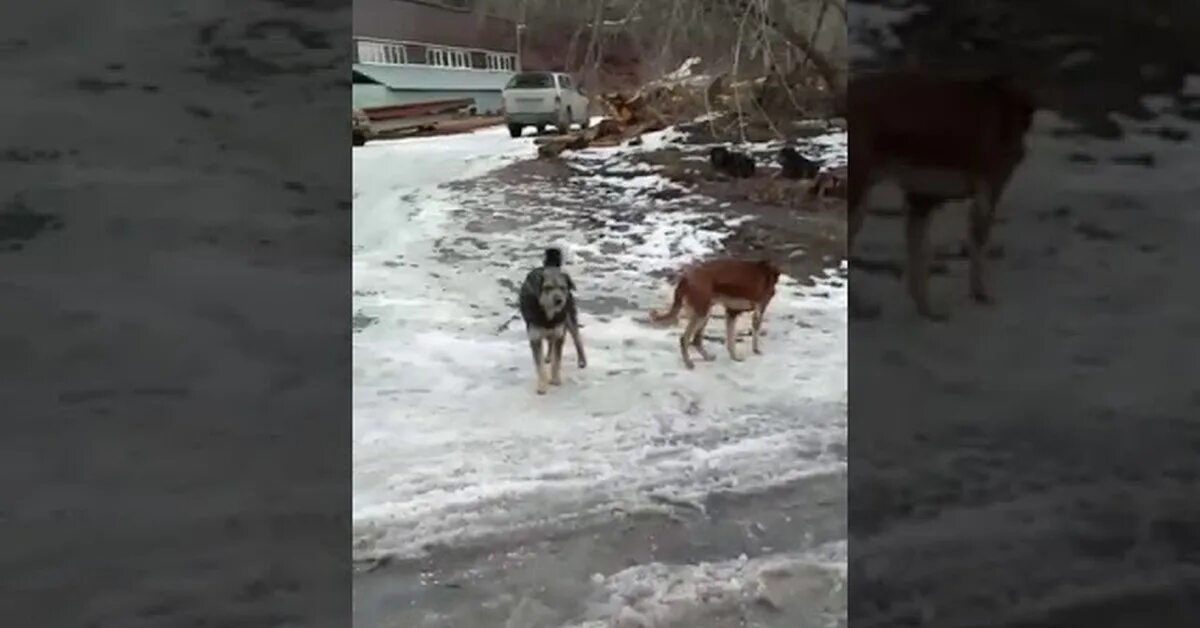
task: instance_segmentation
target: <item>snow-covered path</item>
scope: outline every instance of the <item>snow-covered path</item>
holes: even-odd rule
[[[846,326],[844,281],[833,275],[806,289],[787,277],[765,320],[764,355],[735,364],[712,342],[718,360],[686,373],[675,348],[678,331],[644,325],[645,311],[668,303],[670,286],[660,273],[718,248],[726,229],[712,214],[692,210],[699,198],[652,201],[629,190],[664,185],[654,174],[607,182],[577,176],[570,185],[542,180],[516,185],[486,174],[508,163],[534,157],[530,138],[511,140],[501,127],[465,135],[375,143],[354,150],[354,519],[357,556],[417,553],[430,542],[456,545],[608,515],[616,506],[628,510],[649,505],[651,495],[694,500],[710,491],[752,489],[844,467],[846,399]],[[503,326],[512,317],[515,287],[549,242],[566,244],[569,270],[578,284],[589,367],[579,371],[568,347],[563,386],[540,398],[534,394],[531,366],[520,321]]]

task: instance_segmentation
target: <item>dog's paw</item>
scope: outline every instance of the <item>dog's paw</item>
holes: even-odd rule
[[[577,362],[578,368],[583,369],[587,367],[587,360],[583,358],[579,358]]]
[[[737,354],[731,354],[730,356],[731,360],[735,361],[736,362],[742,362],[746,359],[742,356]]]
[[[553,386],[562,386],[562,381],[561,377],[556,376],[549,379],[549,384]]]
[[[684,365],[687,370],[694,370],[695,368],[695,363],[691,361],[687,361],[683,363],[685,364]]]

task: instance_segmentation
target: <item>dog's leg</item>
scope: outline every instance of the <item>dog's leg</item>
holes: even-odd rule
[[[990,233],[994,218],[996,195],[985,185],[980,184],[976,190],[970,212],[969,229],[969,285],[970,295],[977,303],[991,303],[994,297],[988,291],[985,266]]]
[[[752,351],[755,355],[762,355],[759,342],[760,330],[764,312],[764,307],[760,305],[752,311],[751,339]]]
[[[707,351],[702,344],[707,324],[709,321],[709,313],[706,311],[703,315],[698,328],[694,334],[691,340],[692,345],[705,361],[711,361],[715,360],[715,356]]]
[[[737,317],[741,313],[727,308],[725,325],[726,327],[726,344],[730,358],[735,361],[741,361],[744,359],[739,356],[736,350],[736,327]]]
[[[701,355],[706,360],[710,359],[700,343],[704,326],[707,321],[707,316],[697,313],[693,313],[680,337],[679,341],[680,351],[685,367],[690,370],[695,368],[695,365],[689,354],[689,346],[694,347]]]
[[[565,341],[565,335],[561,329],[550,336],[551,371],[549,383],[555,386],[562,385],[561,372],[562,358]]]
[[[570,332],[577,355],[577,366],[582,369],[587,367],[587,360],[580,334],[576,326],[572,325],[570,329]]]
[[[537,387],[536,389],[538,394],[545,394],[548,389],[547,381],[543,359],[543,343],[542,334],[534,330],[528,331],[529,342],[537,376]]]
[[[696,324],[699,318],[695,316],[689,317],[684,329],[679,338],[679,344],[680,354],[686,368],[689,369],[694,369],[695,366],[689,354],[689,346],[691,342],[690,334],[693,333]]]
[[[568,330],[571,336],[572,340],[577,356],[577,364],[580,369],[586,368],[587,362],[583,344],[578,326],[577,312],[572,312],[571,316],[568,322]]]
[[[945,312],[932,306],[929,299],[929,267],[931,262],[932,252],[929,240],[929,231],[932,214],[937,204],[933,200],[922,198],[914,198],[910,196],[907,202],[905,227],[907,250],[907,262],[905,275],[908,291],[920,315],[931,320],[938,321],[946,320],[947,316]]]
[[[576,315],[572,314],[571,318],[569,318],[566,324],[566,328],[571,337],[577,356],[577,361],[579,368],[586,368],[587,364],[586,356],[577,323]],[[545,357],[546,364],[549,364],[551,360],[551,355],[548,351]]]

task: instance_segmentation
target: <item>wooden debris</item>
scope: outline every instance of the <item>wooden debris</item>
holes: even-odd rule
[[[557,157],[566,150],[579,150],[585,148],[589,145],[589,141],[586,136],[586,132],[566,135],[547,139],[538,145],[538,154],[539,158],[553,158]]]

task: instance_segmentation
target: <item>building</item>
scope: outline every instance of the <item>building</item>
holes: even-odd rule
[[[355,107],[364,108],[444,99],[473,98],[480,113],[499,111],[501,106],[500,91],[518,68],[518,36],[516,22],[476,9],[474,0],[355,0],[353,4],[354,31],[353,100]]]

